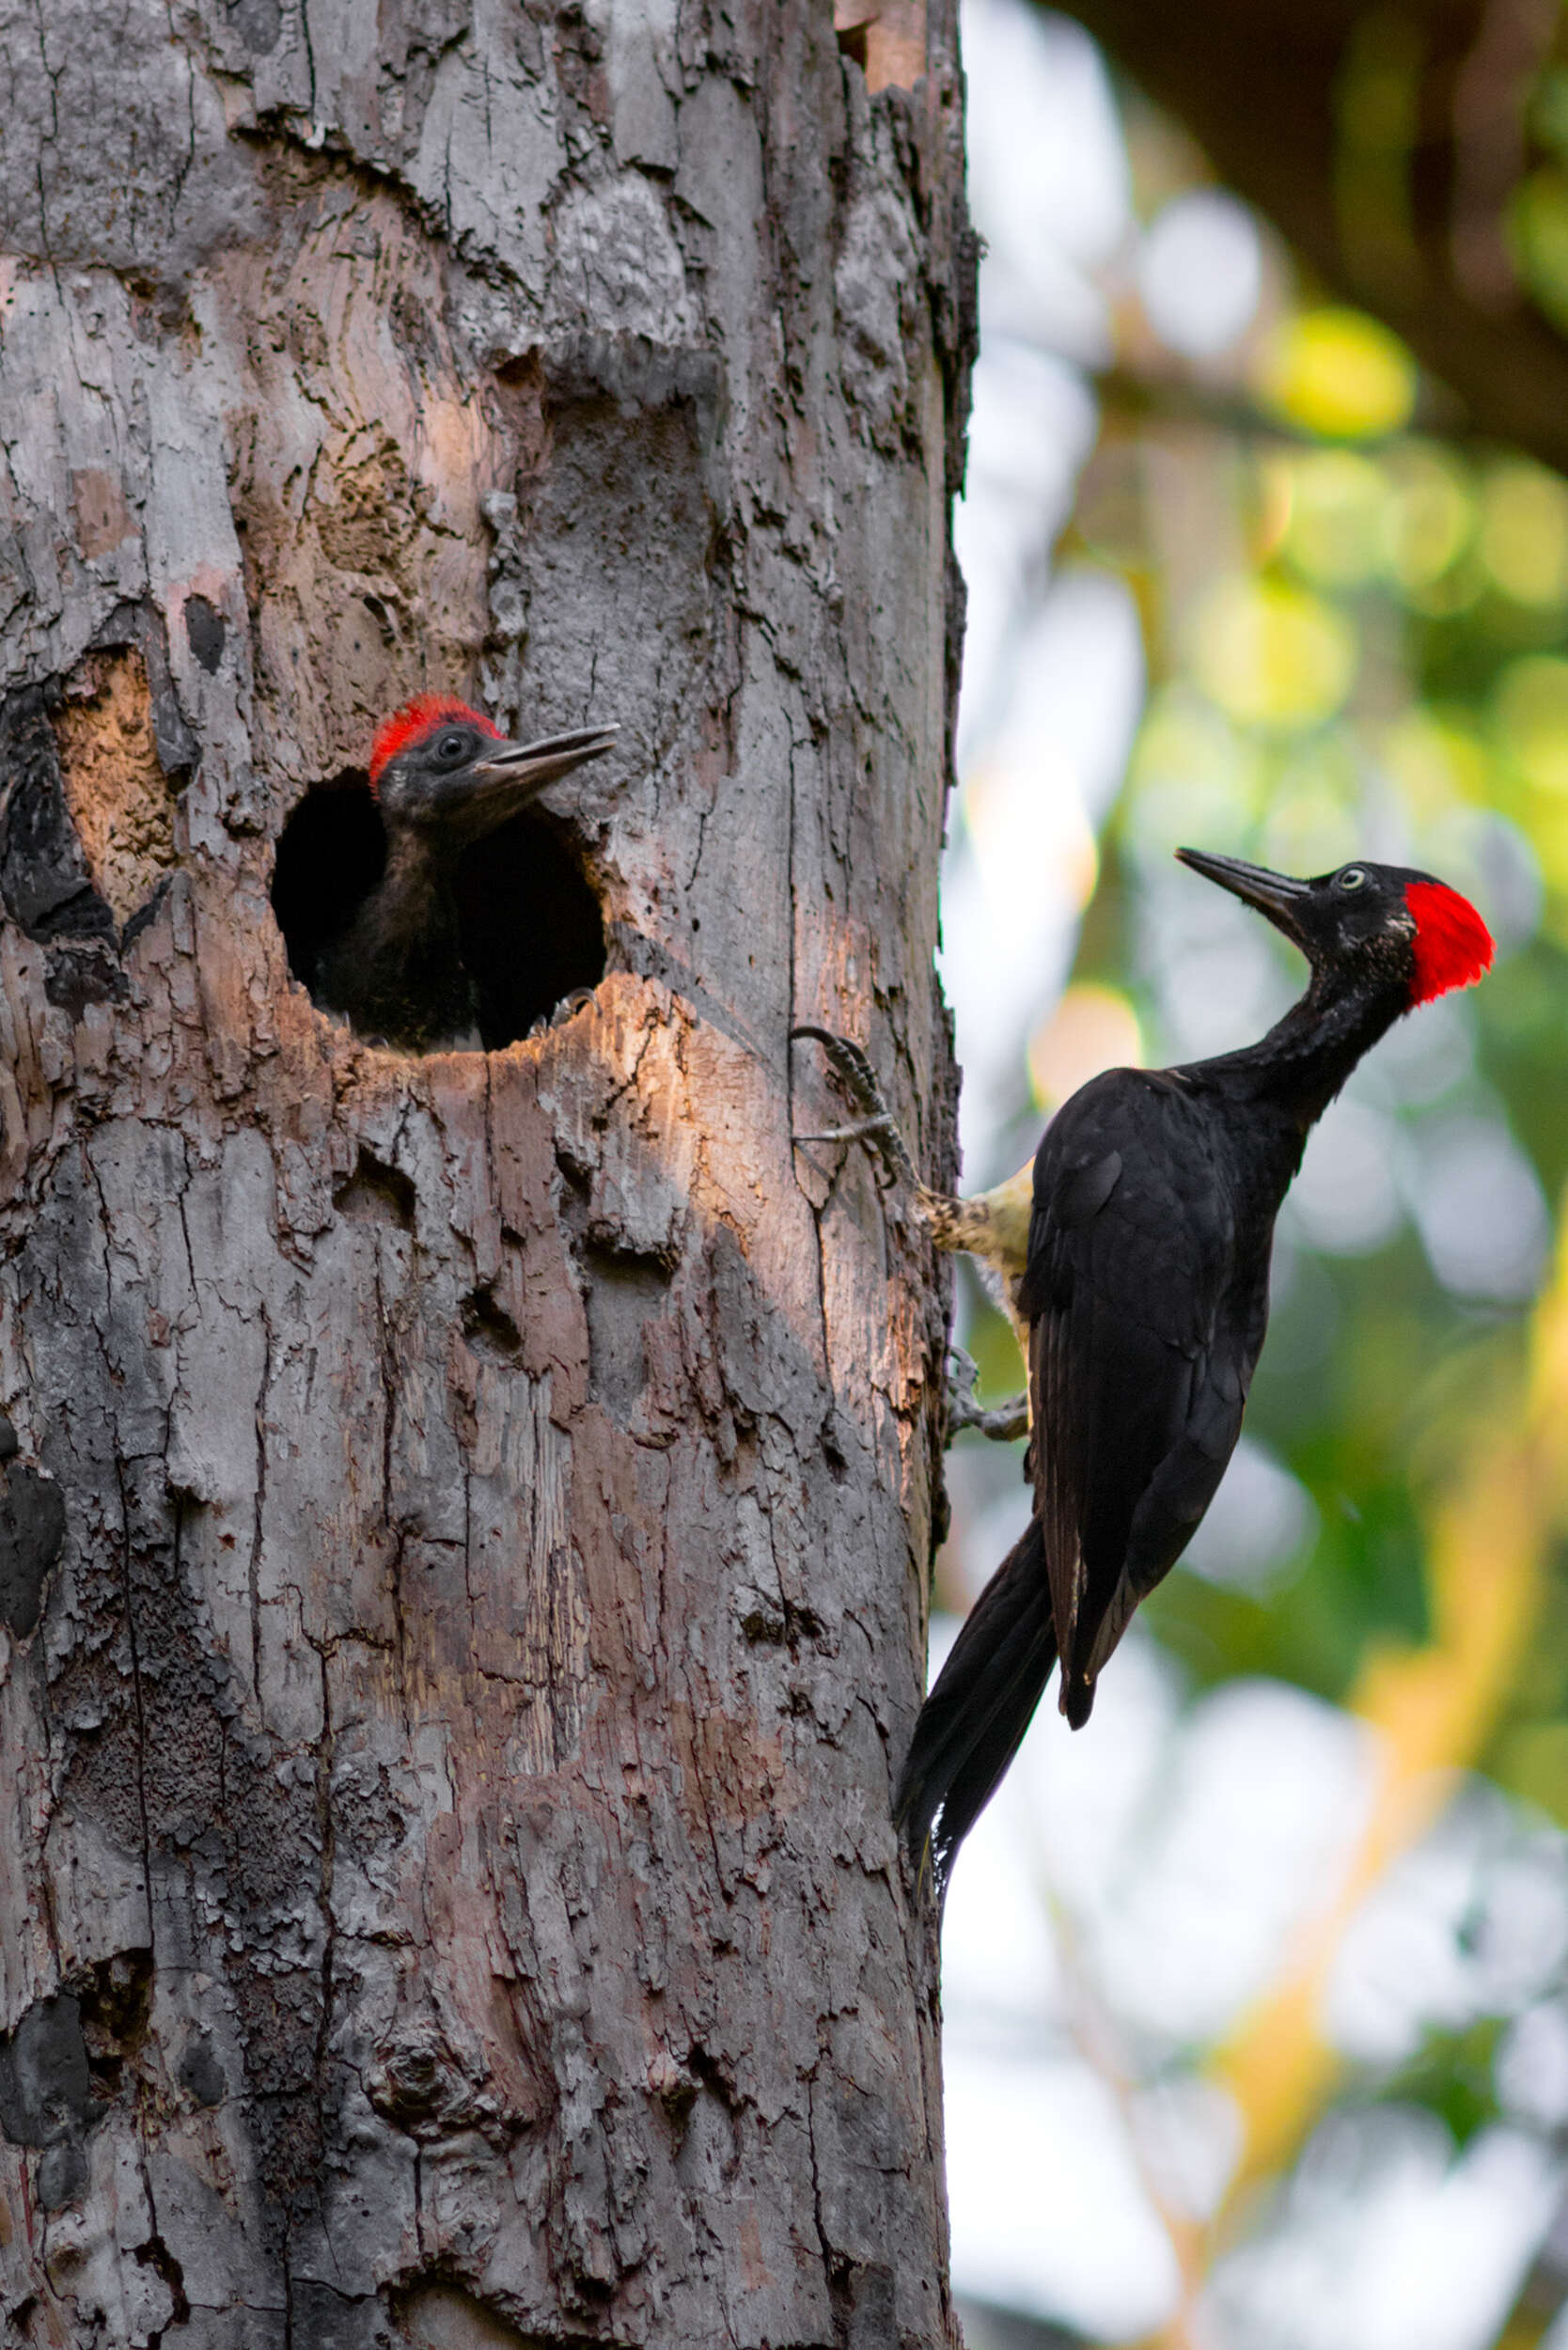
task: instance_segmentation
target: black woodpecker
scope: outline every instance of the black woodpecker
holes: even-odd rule
[[[386,857],[383,878],[321,955],[313,992],[323,1006],[347,1016],[356,1032],[405,1050],[460,1049],[479,1043],[474,987],[462,960],[454,885],[461,854],[521,810],[542,787],[612,747],[617,728],[604,725],[525,744],[506,741],[491,719],[451,697],[425,694],[383,723],[374,739],[368,776],[386,831]]]
[[[1362,1057],[1403,1013],[1484,974],[1495,951],[1483,921],[1465,898],[1425,872],[1357,862],[1309,881],[1279,875],[1228,857],[1181,849],[1181,860],[1265,915],[1308,958],[1308,991],[1261,1042],[1217,1058],[1162,1071],[1114,1069],[1089,1082],[1056,1113],[1035,1155],[1026,1255],[1016,1300],[1027,1326],[1032,1427],[1032,1521],[972,1608],[919,1715],[896,1794],[895,1811],[913,1857],[930,1856],[940,1895],[960,1844],[1003,1778],[1059,1657],[1061,1710],[1074,1730],[1089,1720],[1098,1676],[1137,1605],[1175,1564],[1209,1506],[1232,1452],[1265,1329],[1274,1223],[1312,1127]]]

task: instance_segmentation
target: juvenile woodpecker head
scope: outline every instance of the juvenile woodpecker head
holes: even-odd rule
[[[452,697],[431,694],[416,697],[382,725],[374,738],[368,777],[389,832],[407,829],[458,849],[480,838],[514,815],[546,784],[613,746],[617,731],[613,725],[586,728],[525,744],[506,740],[492,719]]]
[[[1262,912],[1307,956],[1315,972],[1367,993],[1400,992],[1404,1010],[1479,979],[1493,963],[1494,942],[1474,905],[1441,881],[1420,870],[1358,861],[1309,880],[1283,875],[1226,856],[1181,847],[1178,859]]]

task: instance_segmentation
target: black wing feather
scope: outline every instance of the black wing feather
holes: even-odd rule
[[[1039,1519],[1034,1519],[973,1606],[921,1710],[895,1794],[894,1812],[909,1850],[918,1860],[930,1844],[937,1888],[944,1892],[952,1856],[1006,1773],[1037,1707],[1057,1656]]]
[[[1137,1605],[1180,1554],[1212,1494],[1236,1438],[1246,1382],[1229,1361],[1225,1308],[1234,1282],[1236,1216],[1225,1150],[1207,1109],[1178,1081],[1158,1073],[1114,1071],[1084,1089],[1053,1121],[1038,1156],[1025,1307],[1031,1315],[1030,1373],[1036,1425],[1036,1496],[1063,1666],[1062,1707],[1076,1727],[1091,1708],[1094,1677]],[[1194,1457],[1195,1428],[1208,1439]],[[1215,1408],[1233,1394],[1233,1412]]]

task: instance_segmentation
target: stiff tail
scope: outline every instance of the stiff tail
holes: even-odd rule
[[[895,1815],[912,1856],[920,1865],[929,1847],[939,1897],[943,1897],[956,1851],[996,1789],[1023,1739],[1058,1655],[1041,1524],[1036,1517],[975,1603],[917,1718],[895,1798]]]

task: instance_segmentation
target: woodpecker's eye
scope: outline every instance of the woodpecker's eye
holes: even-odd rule
[[[1351,891],[1359,889],[1366,885],[1367,875],[1364,870],[1356,866],[1351,866],[1341,871],[1337,878],[1337,886],[1342,890]]]
[[[435,746],[435,756],[445,763],[455,763],[466,756],[469,748],[469,737],[462,731],[447,731],[440,737]]]

